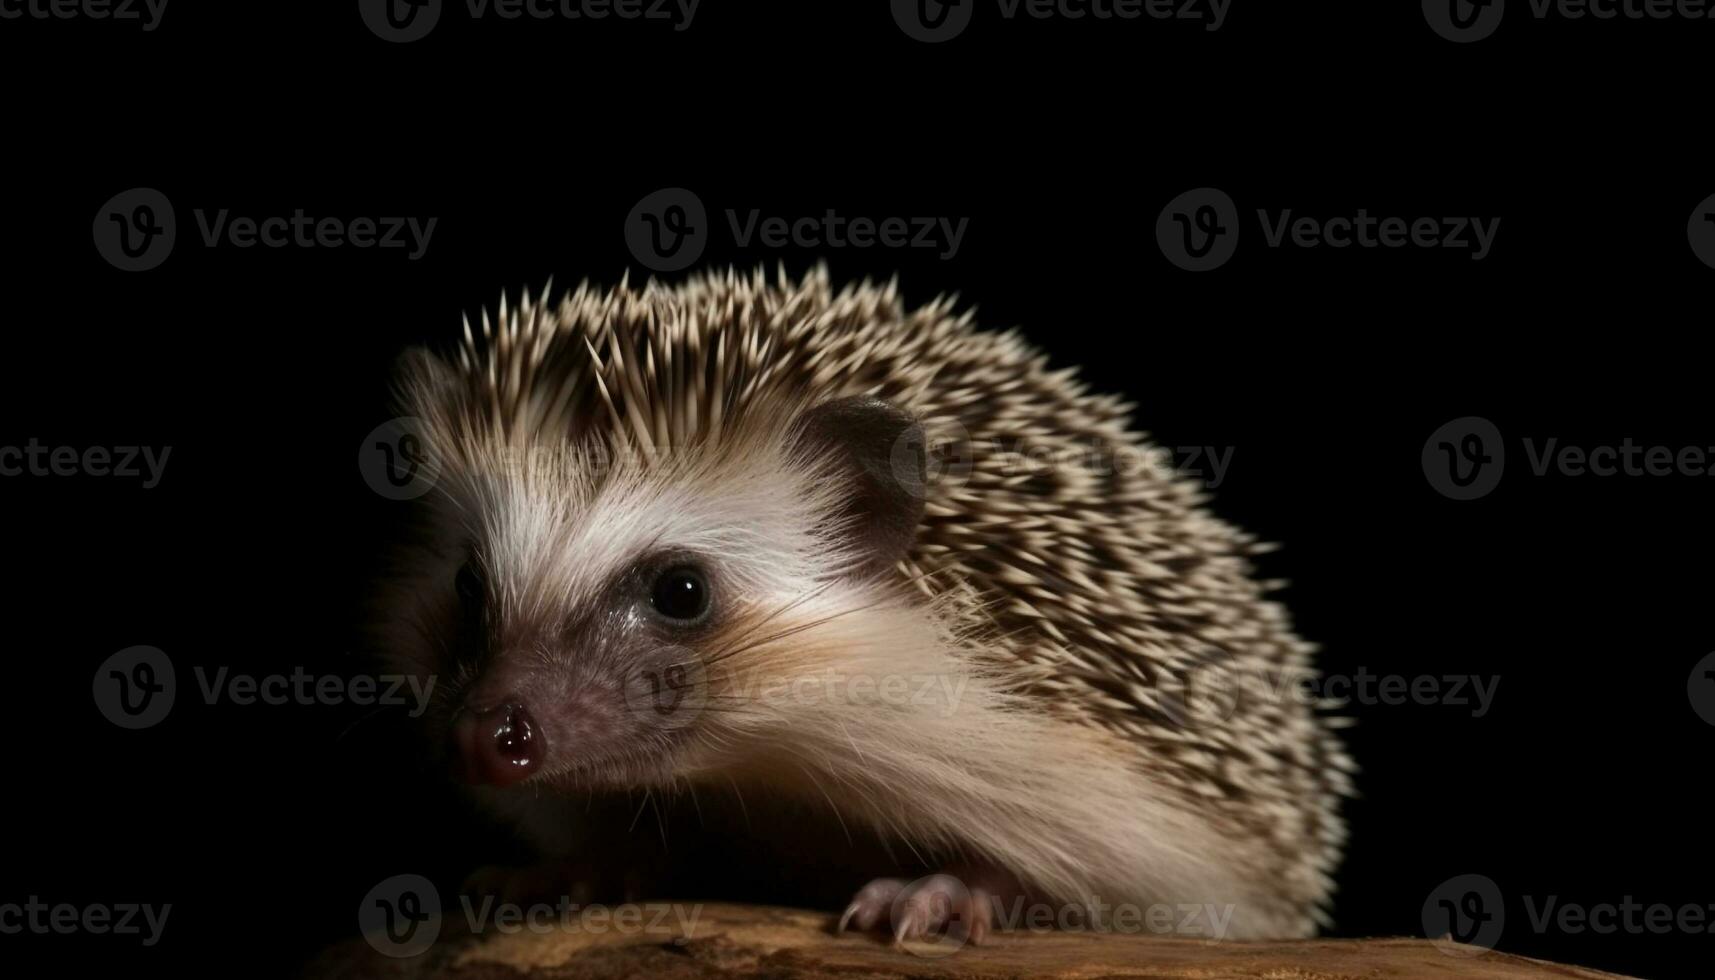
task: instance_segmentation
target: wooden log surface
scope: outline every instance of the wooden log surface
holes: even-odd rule
[[[676,915],[644,916],[661,920],[588,928],[577,920],[470,935],[459,912],[448,916],[434,943],[413,957],[385,956],[360,937],[326,951],[307,967],[304,976],[340,980],[599,980],[627,977],[672,979],[760,977],[779,978],[955,977],[976,980],[1007,977],[1132,977],[1213,980],[1381,980],[1388,978],[1463,978],[1467,980],[1598,980],[1616,975],[1422,939],[1396,938],[1245,942],[1086,932],[998,932],[979,946],[914,943],[898,949],[880,934],[834,936],[827,913],[770,907],[703,903],[676,905]],[[694,922],[679,912],[696,911]]]

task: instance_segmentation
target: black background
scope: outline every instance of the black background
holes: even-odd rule
[[[237,5],[176,0],[155,32],[91,21],[0,20],[0,73],[8,96],[0,444],[172,446],[162,485],[84,476],[0,479],[10,566],[3,735],[9,771],[0,900],[173,903],[159,947],[116,936],[0,936],[0,960],[35,955],[71,967],[166,965],[290,972],[322,945],[354,936],[357,901],[382,877],[408,871],[452,881],[497,846],[417,764],[407,741],[354,708],[205,705],[194,694],[193,665],[250,673],[353,671],[359,599],[396,510],[359,478],[358,444],[382,420],[391,360],[409,343],[451,343],[460,318],[526,287],[643,275],[621,237],[624,218],[641,196],[668,185],[695,190],[718,226],[701,266],[829,263],[836,280],[897,274],[911,302],[956,290],[990,327],[1020,326],[1059,363],[1136,402],[1138,423],[1164,445],[1233,447],[1216,511],[1283,547],[1262,570],[1293,582],[1281,595],[1329,672],[1499,676],[1489,715],[1450,705],[1351,705],[1350,744],[1363,769],[1335,914],[1338,936],[1420,934],[1423,901],[1452,875],[1485,874],[1507,895],[1503,950],[1655,977],[1705,975],[1710,936],[1535,932],[1523,902],[1714,904],[1703,790],[1714,732],[1688,704],[1687,674],[1715,645],[1707,615],[1710,477],[1536,477],[1521,441],[1708,447],[1707,269],[1687,247],[1686,221],[1715,184],[1698,142],[1711,23],[1534,21],[1518,3],[1495,38],[1461,47],[1435,37],[1414,4],[1324,5],[1311,12],[1236,1],[1223,30],[1160,22],[979,22],[944,46],[907,40],[882,4],[744,4],[706,0],[687,32],[659,24],[471,21],[455,6],[426,40],[395,46],[368,33],[352,4]],[[1256,208],[1317,215],[1501,216],[1494,253],[1479,263],[1454,250],[1269,249],[1256,232]],[[777,215],[969,216],[969,233],[951,261],[920,251],[735,248],[725,209]],[[247,215],[438,217],[421,261],[387,250],[202,247],[194,209]],[[90,703],[91,671],[113,651],[145,642],[166,649],[180,669],[180,702],[165,723],[140,733],[113,728]],[[1199,185],[1233,195],[1248,235],[1227,267],[1192,276],[1163,259],[1152,230],[1165,202]],[[157,187],[178,210],[179,243],[157,270],[118,272],[92,246],[91,221],[108,198],[131,187]],[[1507,437],[1507,475],[1490,496],[1458,503],[1432,490],[1419,463],[1424,440],[1445,421],[1486,417]]]

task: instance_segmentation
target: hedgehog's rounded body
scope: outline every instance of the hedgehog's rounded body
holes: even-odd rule
[[[984,333],[944,302],[907,312],[890,286],[833,290],[820,269],[801,282],[721,275],[634,290],[581,288],[554,307],[526,302],[468,335],[455,365],[418,357],[402,386],[438,473],[430,535],[396,583],[391,651],[415,669],[454,674],[440,723],[527,697],[551,753],[525,783],[614,789],[756,784],[813,801],[910,848],[972,856],[1016,875],[1033,895],[1097,908],[1128,903],[1228,909],[1225,936],[1303,936],[1320,920],[1343,831],[1335,809],[1350,766],[1313,706],[1278,693],[1309,673],[1309,651],[1249,572],[1250,539],[1207,514],[1195,485],[1158,463],[1116,399],[1091,395],[1013,333]],[[669,622],[659,616],[663,581],[712,591],[720,620]],[[680,719],[615,708],[661,690],[662,677],[677,677]],[[919,440],[929,448],[926,473],[913,466]]]

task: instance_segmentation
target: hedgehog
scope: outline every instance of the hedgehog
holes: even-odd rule
[[[1072,369],[1057,369],[1017,331],[987,332],[951,297],[908,309],[895,282],[835,286],[823,265],[803,275],[705,271],[675,284],[581,286],[551,303],[551,287],[465,327],[456,353],[406,352],[395,391],[433,485],[383,584],[379,641],[393,668],[437,679],[426,742],[477,801],[554,861],[624,860],[635,801],[729,800],[746,814],[699,854],[729,852],[781,872],[813,866],[847,897],[838,929],[889,930],[898,941],[958,930],[979,942],[1025,903],[1082,909],[1103,929],[1119,907],[1207,910],[1209,922],[1150,927],[1236,938],[1302,937],[1326,925],[1352,769],[1326,705],[1279,695],[1278,678],[1312,678],[1311,653],[1252,564],[1265,545],[1210,514],[1203,487],[1168,465],[1119,465],[1159,450],[1131,426],[1132,404],[1089,391]],[[756,838],[794,841],[771,858],[754,857]],[[748,821],[767,807],[785,815],[766,832]]]

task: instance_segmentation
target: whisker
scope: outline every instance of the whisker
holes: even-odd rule
[[[339,744],[350,733],[361,725],[376,718],[384,713],[388,705],[380,705],[365,713],[345,727],[334,739],[334,744]]]

